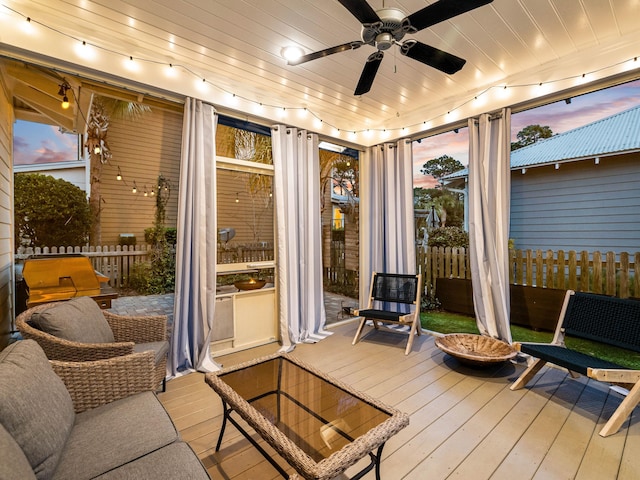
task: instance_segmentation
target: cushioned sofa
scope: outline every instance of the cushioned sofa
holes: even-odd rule
[[[40,346],[33,340],[23,340],[11,344],[0,353],[0,480],[56,479],[155,479],[209,479],[208,473],[190,447],[181,440],[172,421],[154,393],[154,354],[150,351],[90,362],[71,362],[49,361]],[[88,395],[93,398],[92,403],[100,406],[84,410],[74,402]]]

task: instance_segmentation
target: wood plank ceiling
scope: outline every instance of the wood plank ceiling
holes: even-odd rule
[[[506,106],[526,104],[537,98],[569,96],[575,92],[640,76],[638,57],[640,41],[640,0],[499,0],[408,36],[466,59],[464,68],[451,76],[401,55],[397,46],[387,51],[370,93],[354,97],[353,92],[368,54],[376,50],[370,45],[290,67],[281,56],[283,46],[298,45],[307,53],[360,39],[361,24],[336,0],[1,0],[0,5],[0,53],[144,92],[179,99],[187,95],[201,98],[237,116],[291,124],[358,145],[370,145],[407,135],[416,137],[460,123],[467,117]],[[409,14],[435,2],[431,0],[368,0],[372,8],[396,7]],[[92,54],[77,54],[84,40]],[[138,66],[137,72],[126,68],[130,56]],[[27,16],[31,33],[24,33]]]

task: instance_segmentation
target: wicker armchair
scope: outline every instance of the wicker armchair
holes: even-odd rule
[[[154,355],[152,351],[147,351],[100,360],[80,362],[67,362],[55,360],[49,360],[54,371],[63,381],[71,397],[75,412],[79,413],[144,391],[153,391],[158,385]]]
[[[113,333],[115,343],[83,343],[72,341],[57,337],[34,327],[29,323],[33,314],[48,308],[56,304],[50,303],[33,307],[21,313],[16,319],[16,326],[24,339],[33,339],[40,345],[49,359],[64,362],[89,362],[133,354],[143,348],[141,344],[149,344],[150,350],[156,350],[159,342],[166,342],[167,317],[163,315],[155,316],[123,316],[101,310]],[[156,385],[162,384],[164,391],[164,383],[166,372],[167,355],[156,355],[154,372]]]

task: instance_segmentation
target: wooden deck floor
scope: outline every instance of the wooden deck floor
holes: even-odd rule
[[[508,387],[523,367],[511,364],[484,370],[465,367],[435,347],[433,337],[425,335],[416,339],[413,350],[408,356],[404,355],[405,337],[396,334],[376,333],[367,336],[356,346],[350,345],[357,324],[351,323],[334,328],[332,336],[315,345],[298,345],[293,354],[304,361],[410,415],[410,425],[386,443],[381,470],[383,480],[494,479],[610,479],[633,480],[640,478],[640,407],[617,434],[603,439],[597,433],[621,400],[618,394],[609,390],[606,385],[583,378],[573,379],[559,369],[545,367],[525,389],[513,393]],[[219,397],[204,383],[202,374],[194,373],[168,382],[167,392],[159,395],[181,433],[200,457],[213,479],[276,479],[281,477],[232,426],[228,426],[220,452],[214,451],[221,423],[222,407]],[[225,367],[274,352],[279,346],[274,344],[219,358]],[[358,464],[346,472],[348,477],[359,470],[363,464]],[[364,479],[375,479],[371,471]]]

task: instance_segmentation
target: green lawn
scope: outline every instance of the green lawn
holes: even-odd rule
[[[421,319],[422,327],[428,330],[441,333],[479,333],[476,325],[475,318],[447,312],[430,311],[421,313]],[[587,340],[568,338],[566,342],[567,346],[575,350],[608,360],[623,366],[635,369],[640,369],[640,353],[632,352],[614,347],[606,346]],[[514,341],[525,342],[550,342],[553,336],[551,332],[534,331],[528,328],[512,325],[511,332]]]

